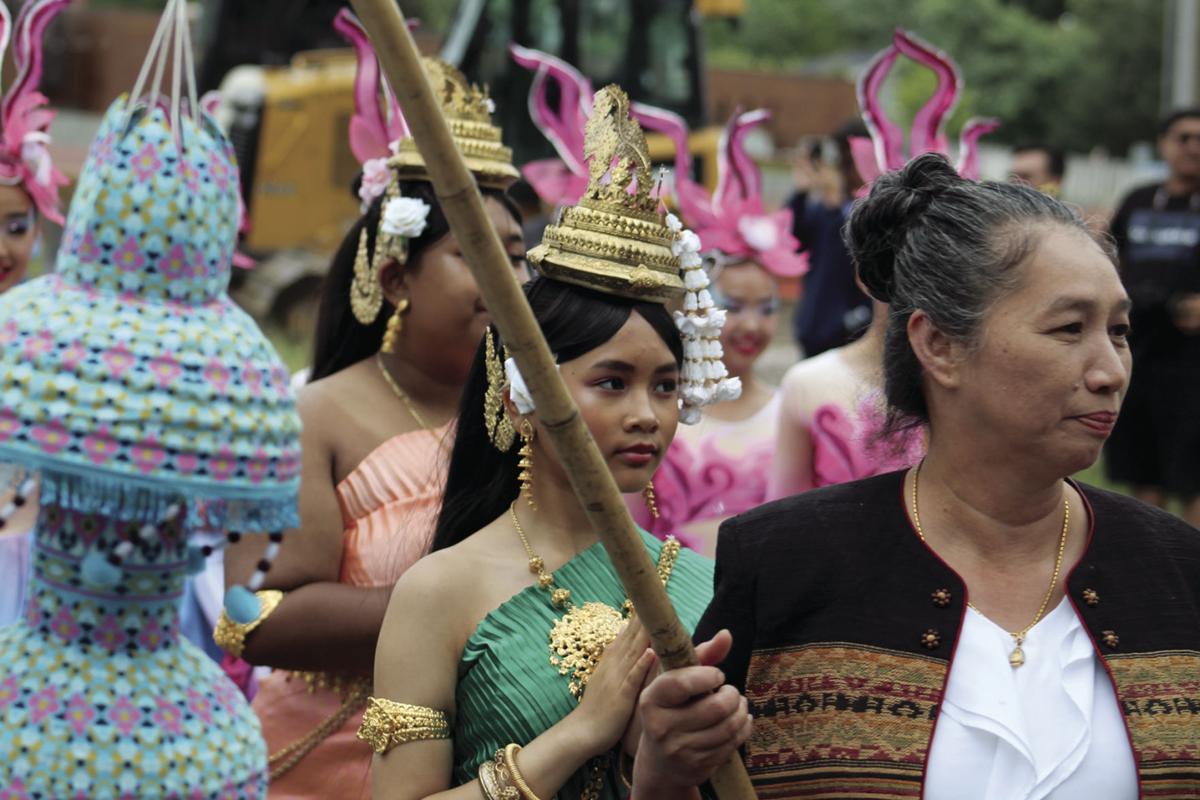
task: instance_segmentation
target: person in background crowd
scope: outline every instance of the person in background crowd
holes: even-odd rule
[[[431,186],[423,161],[405,132],[399,108],[368,105],[391,95],[372,82],[356,91],[356,113],[350,129],[353,152],[364,162],[360,196],[365,208],[333,259],[323,292],[315,335],[313,374],[297,400],[304,427],[300,527],[264,585],[277,601],[248,627],[219,622],[215,638],[231,655],[276,669],[260,683],[254,702],[269,749],[272,798],[367,798],[371,750],[354,736],[369,690],[376,643],[393,584],[408,567],[428,552],[446,475],[454,418],[473,356],[490,317]],[[521,279],[526,276],[519,218],[502,188],[517,178],[510,150],[500,144],[501,131],[489,124],[488,97],[476,93],[453,67],[429,59],[425,63],[446,116],[493,137],[487,141],[456,135],[459,151],[473,154],[470,170],[482,188],[485,208]],[[360,75],[374,75],[374,50],[347,10],[336,23],[358,50]],[[226,556],[227,583],[253,571],[258,549],[238,544]]]
[[[1009,174],[1011,180],[1025,183],[1041,191],[1054,197],[1060,196],[1065,173],[1065,154],[1060,148],[1041,143],[1028,143],[1014,148]]]
[[[802,154],[794,168],[795,193],[786,203],[793,216],[793,232],[809,259],[809,269],[804,279],[802,295],[793,319],[793,332],[805,358],[848,344],[870,325],[872,304],[855,282],[854,271],[841,234],[848,216],[850,203],[863,183],[851,155],[850,138],[868,136],[867,128],[857,119],[843,124],[833,135],[831,152],[822,156],[819,151]]]
[[[733,115],[722,134],[717,161],[717,190],[713,193],[678,172],[675,177],[675,192],[683,222],[694,230],[707,257],[713,302],[726,314],[718,352],[729,373],[741,381],[741,396],[708,406],[699,422],[681,429],[654,478],[653,490],[656,502],[653,508],[631,498],[630,507],[640,525],[657,536],[676,534],[683,543],[710,558],[715,550],[717,528],[722,520],[763,503],[767,498],[767,484],[778,438],[779,390],[755,374],[755,365],[773,340],[780,309],[780,279],[801,277],[807,268],[807,258],[797,253],[798,243],[791,234],[792,220],[788,208],[768,213],[762,203],[760,170],[743,145],[753,128],[769,119],[769,111],[758,109]]]
[[[1105,469],[1112,480],[1132,485],[1135,496],[1163,508],[1171,496],[1182,500],[1184,519],[1200,527],[1200,107],[1172,112],[1160,126],[1158,145],[1169,171],[1166,181],[1134,189],[1122,202],[1109,227],[1118,248],[1122,277],[1133,304],[1130,342],[1137,366],[1121,416],[1106,449]]]
[[[16,51],[15,60],[24,78],[14,83],[3,99],[0,136],[0,294],[24,281],[41,235],[42,219],[61,225],[64,221],[59,206],[59,188],[69,182],[50,162],[48,130],[55,114],[44,107],[46,99],[37,92],[42,70],[42,31],[67,4],[67,0],[35,0],[23,4],[15,28],[31,35],[29,49]],[[20,613],[30,572],[31,530],[38,513],[38,504],[31,499],[0,527],[0,627],[16,621]],[[0,465],[0,509],[14,499],[18,485],[24,481],[27,472]],[[9,24],[5,7],[3,25]]]

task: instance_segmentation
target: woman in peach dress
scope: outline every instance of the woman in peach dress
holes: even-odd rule
[[[364,166],[359,194],[365,209],[332,262],[320,306],[312,373],[297,399],[304,427],[300,530],[292,533],[260,592],[264,614],[247,626],[220,621],[215,638],[234,655],[274,669],[262,682],[252,704],[261,720],[270,755],[271,798],[368,798],[371,748],[355,736],[370,688],[375,646],[393,584],[428,549],[443,490],[458,403],[476,347],[490,318],[442,211],[394,102],[383,109],[376,58],[355,19],[343,10],[336,25],[356,47],[360,61],[350,145]],[[470,166],[483,191],[487,212],[521,276],[526,274],[519,216],[503,190],[517,175],[509,150],[494,142],[492,156],[478,159]],[[446,116],[479,111],[455,107],[453,97],[468,97],[460,74],[445,64],[426,62],[435,86],[459,85],[459,91],[439,91]],[[227,585],[254,571],[262,547],[248,542],[230,549],[226,559]]]

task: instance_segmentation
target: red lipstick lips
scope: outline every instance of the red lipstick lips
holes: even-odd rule
[[[658,447],[652,444],[638,444],[617,451],[616,453],[628,466],[637,467],[644,466],[652,461],[659,451]]]

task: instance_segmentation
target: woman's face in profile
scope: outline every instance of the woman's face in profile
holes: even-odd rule
[[[1060,475],[1071,474],[1095,462],[1113,426],[1131,374],[1131,355],[1126,339],[1129,328],[1129,301],[1112,262],[1086,234],[1063,226],[1046,226],[1029,257],[1017,267],[1017,286],[995,302],[984,320],[978,349],[968,354],[962,364],[961,397],[981,434],[992,440],[1010,442],[1037,454]]]
[[[485,328],[492,320],[460,245],[453,233],[449,233],[421,252],[408,272],[406,280],[410,305],[404,317],[403,332],[419,348],[434,348],[439,352],[438,364],[445,374],[440,377],[450,382],[464,383]],[[520,226],[506,206],[494,197],[488,196],[483,203],[488,217],[504,245],[518,281],[523,282],[529,278]]]
[[[8,290],[21,281],[27,273],[37,235],[37,216],[31,198],[20,186],[0,186],[0,293]]]
[[[678,397],[679,368],[669,348],[652,326],[635,311],[613,337],[602,345],[575,359],[561,364],[560,373],[621,492],[628,493],[642,490],[652,478],[675,434],[679,418]],[[543,445],[536,455],[552,462],[555,470],[561,468],[542,434],[536,440]]]

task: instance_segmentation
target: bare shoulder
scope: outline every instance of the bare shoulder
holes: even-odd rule
[[[404,573],[393,589],[383,633],[387,635],[390,627],[439,628],[443,635],[464,643],[481,615],[496,605],[496,597],[507,596],[510,569],[504,548],[499,547],[501,530],[500,520],[496,520],[452,547],[433,552],[421,559]]]

